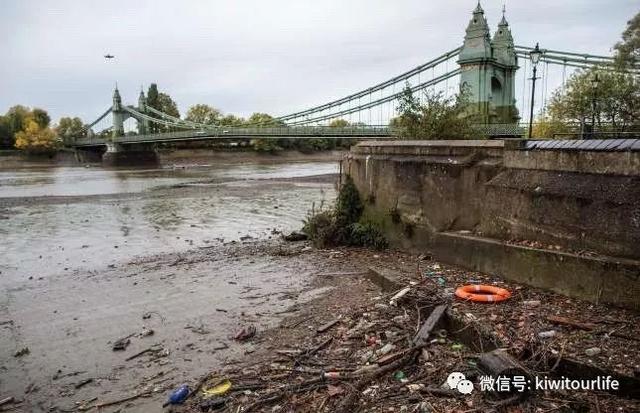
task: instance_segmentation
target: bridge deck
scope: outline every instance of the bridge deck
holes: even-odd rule
[[[391,127],[374,127],[369,126],[365,127],[266,127],[240,128],[223,128],[208,130],[194,130],[153,134],[120,136],[108,140],[102,137],[97,137],[78,139],[71,146],[100,146],[109,143],[129,144],[179,141],[237,139],[279,139],[284,138],[301,139],[324,138],[334,139],[345,138],[372,139],[393,137]]]

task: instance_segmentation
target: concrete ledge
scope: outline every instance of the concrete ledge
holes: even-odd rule
[[[447,156],[461,156],[473,153],[480,153],[486,156],[501,158],[503,149],[504,141],[482,140],[450,140],[452,141],[441,140],[427,141],[413,140],[407,141],[379,141],[363,142],[351,148],[351,154],[360,155],[399,155],[422,156],[426,155]]]
[[[382,268],[370,267],[367,273],[367,278],[376,285],[384,292],[394,292],[400,290],[403,286],[403,285],[396,275]]]
[[[480,147],[485,148],[503,148],[505,142],[501,140],[389,140],[385,141],[373,141],[361,142],[353,148],[374,147],[386,146],[391,147],[471,147],[476,148]]]
[[[636,310],[640,310],[640,302],[637,298],[640,293],[640,261],[600,257],[596,258],[580,256],[573,254],[506,244],[497,240],[454,233],[439,233],[434,236],[432,251],[438,259],[476,271],[497,275],[507,279],[545,289],[576,298],[599,303],[603,303]]]
[[[567,150],[504,150],[504,164],[506,168],[520,169],[564,171],[569,172],[576,172],[592,174],[621,175],[640,176],[640,152],[604,152],[581,150]]]

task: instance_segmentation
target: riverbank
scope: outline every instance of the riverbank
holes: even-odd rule
[[[352,412],[415,411],[507,411],[508,405],[528,411],[633,411],[639,407],[637,388],[626,382],[623,396],[604,391],[537,391],[527,397],[517,394],[501,398],[479,389],[479,356],[497,347],[506,349],[529,373],[541,377],[589,377],[590,368],[619,379],[631,380],[640,362],[638,315],[624,310],[615,311],[447,265],[425,257],[394,251],[376,251],[348,248],[318,250],[303,242],[245,240],[237,243],[223,243],[179,253],[150,256],[88,274],[74,272],[71,276],[31,280],[22,288],[12,291],[12,307],[45,295],[52,298],[24,311],[2,314],[3,377],[0,394],[14,397],[17,402],[8,406],[19,411],[103,411],[159,411],[169,392],[186,383],[194,392],[184,405],[168,409],[177,412],[207,411],[200,406],[219,403],[217,411],[235,412],[241,406],[248,411]],[[466,303],[451,297],[451,290],[470,279],[507,288],[515,293],[510,301],[496,305]],[[435,325],[424,347],[411,358],[406,358],[415,334],[440,304],[448,306],[448,319]],[[461,371],[477,386],[470,396],[445,388],[449,373]],[[231,380],[231,390],[218,398],[201,393],[224,380]],[[559,315],[576,323],[592,323],[600,333],[593,334],[575,326],[549,321]],[[410,289],[403,297],[391,300],[405,286]],[[112,350],[117,342],[129,343],[120,351]],[[538,334],[554,330],[554,336],[542,339]],[[599,354],[585,355],[585,349],[599,348]],[[16,357],[23,347],[30,351]],[[583,367],[569,369],[571,362]],[[240,332],[251,332],[244,340]]]
[[[396,251],[376,251],[348,248],[313,250],[299,250],[317,262],[319,269],[312,277],[313,285],[332,289],[302,306],[293,306],[285,319],[276,327],[256,334],[246,345],[245,355],[225,361],[225,366],[189,383],[194,394],[178,412],[218,411],[227,412],[403,412],[502,412],[525,411],[593,412],[636,411],[640,408],[640,315],[631,311],[597,305],[438,262],[425,255],[418,256]],[[503,303],[490,305],[463,301],[452,296],[456,287],[470,282],[501,286],[512,292],[512,298]],[[458,371],[473,383],[469,395],[449,385],[449,376]],[[553,388],[554,382],[591,383],[599,378],[601,385],[593,389]],[[227,381],[231,388],[217,397],[206,392]],[[505,387],[496,383],[499,377],[510,377]],[[606,388],[605,380],[616,381],[616,386]],[[517,374],[522,374],[522,391],[517,383]],[[494,380],[489,388],[487,377]],[[551,387],[538,388],[540,383]]]
[[[204,167],[219,164],[249,163],[260,164],[272,164],[290,162],[338,162],[342,157],[344,151],[323,151],[304,153],[297,151],[281,151],[273,153],[265,153],[248,150],[226,151],[207,149],[177,149],[171,150],[163,149],[158,151],[161,167]],[[2,150],[0,154],[0,170],[23,168],[32,168],[62,166],[85,166],[77,161],[74,153],[70,150],[60,151],[50,155],[29,155],[19,150]]]

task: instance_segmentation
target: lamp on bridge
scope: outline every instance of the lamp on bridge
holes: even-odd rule
[[[600,81],[597,73],[596,72],[594,78],[590,81],[592,81],[593,88],[592,103],[592,132],[591,130],[592,135],[595,134],[596,127],[595,126],[596,118],[597,104],[597,100],[598,86]]]
[[[531,139],[532,137],[533,117],[534,115],[535,91],[535,85],[538,78],[536,77],[537,71],[537,65],[539,62],[543,52],[539,49],[539,45],[537,42],[535,48],[529,52],[530,59],[532,64],[533,71],[532,82],[532,88],[531,103],[529,125],[528,138]]]

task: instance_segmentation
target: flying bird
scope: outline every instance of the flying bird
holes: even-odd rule
[[[112,59],[116,57],[115,56],[110,54],[106,54],[105,56],[104,54],[104,58],[108,59]]]

